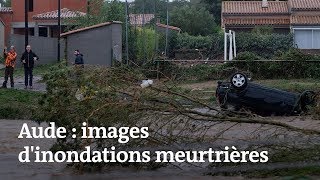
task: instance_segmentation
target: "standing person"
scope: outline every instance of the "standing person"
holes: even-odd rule
[[[79,50],[75,50],[74,53],[75,57],[76,56],[74,64],[77,66],[83,67],[84,65],[83,54],[81,54]]]
[[[40,58],[31,50],[31,46],[29,45],[26,46],[26,50],[23,54],[21,58],[22,63],[24,64],[25,80],[25,88],[26,90],[29,84],[31,90],[33,87],[33,73],[34,61],[36,61]]]
[[[73,64],[74,64],[75,69],[76,81],[78,85],[79,86],[80,86],[83,72],[82,70],[84,67],[83,53],[82,55],[79,50],[75,50],[74,52],[75,58],[75,60]]]
[[[3,88],[7,88],[7,83],[9,76],[10,78],[11,88],[14,88],[14,85],[13,74],[16,61],[17,54],[14,46],[11,46],[9,52],[7,52],[7,48],[5,46],[3,54],[5,59],[5,79],[2,86]]]

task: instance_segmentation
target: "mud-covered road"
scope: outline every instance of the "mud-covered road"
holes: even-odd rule
[[[0,125],[1,129],[0,134],[0,180],[13,179],[37,179],[41,180],[52,179],[74,180],[89,179],[178,179],[211,179],[214,177],[208,176],[201,176],[208,173],[206,169],[194,167],[186,167],[186,169],[179,169],[172,166],[152,171],[138,171],[134,169],[126,168],[119,168],[111,169],[105,172],[90,174],[78,174],[66,168],[66,164],[52,163],[20,163],[18,160],[18,153],[23,150],[23,146],[41,146],[41,150],[48,150],[55,141],[55,139],[18,139],[18,135],[21,129],[23,123],[28,123],[29,126],[39,126],[36,122],[21,120],[0,120]],[[316,136],[308,136],[293,132],[279,133],[274,137],[274,133],[280,130],[268,125],[246,124],[222,123],[213,127],[207,134],[208,137],[215,136],[223,130],[229,127],[228,131],[224,132],[213,144],[237,145],[242,146],[250,143],[263,144],[273,144],[294,143],[296,144],[308,142],[313,143],[320,143],[320,137]],[[302,127],[308,129],[320,129],[320,121],[307,117],[272,117],[272,119],[284,122],[294,126]],[[219,177],[215,176],[214,179],[245,179],[242,177]],[[47,124],[43,123],[40,126],[47,127]]]

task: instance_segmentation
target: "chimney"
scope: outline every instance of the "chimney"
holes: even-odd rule
[[[262,8],[268,8],[268,0],[262,0]]]

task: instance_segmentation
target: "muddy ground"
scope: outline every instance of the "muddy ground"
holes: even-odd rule
[[[0,120],[0,125],[1,129],[0,134],[0,179],[37,179],[41,180],[52,179],[68,179],[72,180],[91,179],[111,179],[115,178],[128,179],[177,179],[175,178],[192,179],[245,179],[244,177],[238,176],[234,177],[204,176],[212,171],[234,171],[234,168],[230,169],[217,168],[213,169],[207,169],[205,164],[194,166],[182,165],[180,169],[173,166],[170,166],[153,171],[140,171],[128,168],[115,168],[101,173],[87,174],[79,174],[69,169],[66,169],[66,164],[52,163],[20,163],[18,160],[18,153],[23,150],[23,146],[30,145],[39,145],[42,150],[49,150],[50,146],[55,142],[55,139],[18,139],[17,137],[21,129],[23,123],[28,123],[29,126],[39,126],[36,122],[21,120]],[[212,147],[224,145],[232,145],[242,147],[254,144],[267,145],[300,145],[304,146],[306,142],[311,143],[320,143],[320,138],[317,136],[308,136],[295,132],[291,132],[265,125],[222,123],[211,128],[207,134],[208,138],[213,137],[225,130],[229,129],[211,144],[204,145],[204,147]],[[320,129],[320,122],[309,117],[272,117],[272,119],[308,129]],[[280,166],[300,166],[296,163],[294,164],[280,164]],[[239,166],[239,168],[249,168],[251,167]],[[43,122],[40,126],[47,127]],[[254,165],[257,167],[260,165]],[[264,168],[262,165],[260,168]]]
[[[18,139],[17,137],[21,129],[23,123],[28,123],[29,126],[37,126],[48,127],[44,122],[40,125],[32,121],[26,120],[0,120],[0,125],[1,129],[0,134],[0,179],[37,179],[41,180],[58,179],[68,180],[97,179],[219,179],[233,179],[238,180],[246,178],[241,176],[233,176],[229,177],[221,176],[204,176],[214,172],[231,172],[246,169],[252,169],[252,166],[248,166],[212,168],[206,168],[208,164],[194,165],[185,165],[177,164],[181,167],[170,166],[151,171],[117,167],[103,172],[79,174],[66,167],[66,163],[20,163],[18,160],[18,154],[26,145],[41,146],[41,150],[49,150],[56,139]],[[320,144],[320,137],[315,135],[307,135],[300,133],[294,132],[268,125],[252,124],[241,124],[224,122],[211,127],[206,134],[206,139],[215,139],[209,143],[198,145],[196,149],[201,149],[206,150],[207,147],[220,147],[225,145],[232,146],[236,146],[240,148],[246,148],[252,145],[269,146],[289,146],[304,147],[309,145]],[[277,121],[284,122],[292,126],[308,129],[320,130],[320,120],[313,119],[311,116],[298,116],[284,117],[277,116],[265,118],[271,121]],[[205,91],[208,97],[213,95],[217,82],[215,81],[199,83],[192,83],[181,85],[181,87],[195,91]],[[275,168],[308,166],[304,161],[300,163],[285,163],[274,165]],[[41,77],[35,77],[34,91],[45,91],[45,84],[41,84]],[[24,78],[16,78],[16,89],[24,89]],[[254,165],[258,169],[264,169],[268,167],[261,165]],[[205,125],[209,122],[197,122]],[[202,112],[206,112],[206,109],[201,109]],[[320,162],[315,162],[320,166]]]

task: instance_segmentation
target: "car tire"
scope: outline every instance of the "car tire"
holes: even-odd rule
[[[237,90],[241,90],[246,88],[248,83],[248,78],[246,77],[247,76],[241,73],[236,73],[232,75],[230,79],[230,82],[233,88],[235,88]]]

